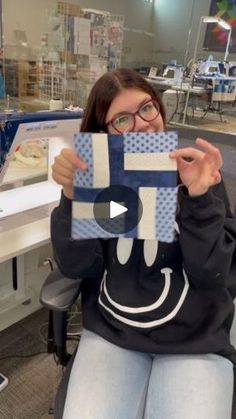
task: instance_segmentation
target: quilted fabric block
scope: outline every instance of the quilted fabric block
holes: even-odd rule
[[[124,237],[143,239],[155,239],[166,242],[171,242],[174,238],[174,227],[176,211],[177,191],[177,170],[176,161],[169,158],[169,152],[177,148],[177,133],[173,131],[157,133],[127,133],[116,135],[101,133],[77,133],[74,138],[74,146],[81,159],[87,163],[87,170],[82,172],[77,169],[74,179],[74,198],[72,208],[72,238],[78,239]],[[118,234],[100,226],[94,215],[94,203],[99,195],[104,189],[115,185],[121,185],[132,189],[138,196],[142,204],[142,216],[136,227],[129,231]],[[125,223],[128,212],[117,218],[117,223],[121,225]],[[136,217],[137,210],[131,215]],[[126,206],[126,201],[121,203]]]

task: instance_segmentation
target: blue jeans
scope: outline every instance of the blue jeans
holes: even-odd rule
[[[63,419],[217,419],[231,419],[231,412],[233,389],[233,364],[227,359],[214,354],[198,355],[155,355],[123,349],[108,342],[90,331],[84,330],[74,362],[68,387]]]

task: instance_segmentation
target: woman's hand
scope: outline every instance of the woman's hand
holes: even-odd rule
[[[58,184],[62,185],[64,194],[67,198],[72,199],[73,197],[73,179],[76,168],[77,169],[84,171],[87,167],[86,163],[79,158],[72,149],[64,148],[56,158],[55,156],[54,162],[52,166],[52,177]]]
[[[198,196],[206,193],[211,186],[218,184],[221,180],[221,176],[219,171],[222,166],[222,158],[219,149],[215,147],[207,141],[197,137],[195,143],[203,149],[201,150],[191,147],[187,147],[170,152],[170,157],[176,159],[181,182],[188,188],[189,196]]]

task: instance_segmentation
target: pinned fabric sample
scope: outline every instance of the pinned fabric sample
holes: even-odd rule
[[[72,238],[77,239],[124,237],[143,239],[156,239],[160,241],[169,242],[174,241],[174,227],[176,211],[177,193],[177,168],[176,161],[169,158],[169,152],[177,148],[177,133],[172,131],[157,133],[127,133],[116,135],[101,133],[77,133],[74,139],[75,149],[81,159],[87,163],[87,171],[76,171],[74,179],[74,198],[72,208]],[[112,213],[114,207],[117,212]]]

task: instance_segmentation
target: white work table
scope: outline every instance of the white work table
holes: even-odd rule
[[[33,168],[25,167],[12,167],[10,162],[9,166],[10,170],[8,170],[6,174],[2,183],[2,185],[13,184],[17,185],[18,186],[23,186],[24,182],[28,180],[29,180],[36,182],[40,181],[40,179],[44,177],[45,179],[47,176],[47,169],[45,168],[31,167]]]
[[[39,296],[42,285],[50,271],[50,266],[45,264],[45,259],[52,256],[50,236],[50,216],[52,209],[58,204],[55,202],[49,204],[0,219],[0,331],[20,320],[37,310],[41,307]]]
[[[42,207],[30,210],[14,215],[2,219],[0,225],[0,263],[12,258],[23,254],[31,250],[50,242],[50,214],[52,209],[57,203],[49,204]]]
[[[165,79],[161,77],[159,78],[146,78],[147,81],[154,86],[156,86],[161,91],[169,89],[177,91],[182,91],[186,93],[189,91],[191,94],[195,95],[200,96],[204,94],[212,92],[212,88],[209,88],[197,86],[189,87],[189,83],[187,82],[180,83],[176,84],[176,81],[172,79]]]

